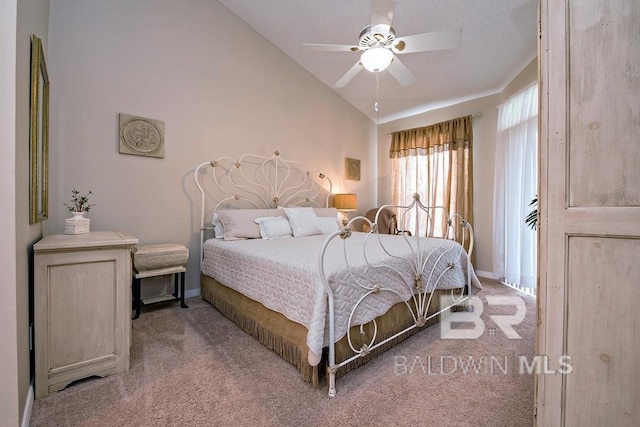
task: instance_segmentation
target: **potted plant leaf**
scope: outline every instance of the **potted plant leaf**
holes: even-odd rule
[[[528,206],[533,207],[533,210],[526,216],[525,221],[526,225],[528,225],[532,230],[536,230],[537,228],[538,211],[537,208],[538,196],[536,195],[529,204]]]

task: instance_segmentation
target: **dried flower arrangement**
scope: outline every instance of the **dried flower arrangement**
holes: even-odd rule
[[[89,195],[94,194],[90,191],[84,195],[80,195],[80,193],[75,187],[72,191],[72,196],[70,204],[63,204],[72,212],[89,212],[90,210],[96,204],[89,204]]]

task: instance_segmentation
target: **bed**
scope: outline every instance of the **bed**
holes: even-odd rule
[[[469,255],[473,248],[473,230],[463,218],[447,216],[446,237],[440,239],[406,234],[390,235],[378,233],[377,216],[372,220],[357,215],[344,226],[339,220],[337,211],[330,207],[332,183],[324,174],[309,169],[302,163],[283,159],[278,151],[269,156],[248,154],[236,159],[224,157],[197,165],[194,175],[200,193],[201,247],[201,297],[244,330],[297,367],[304,380],[318,385],[326,378],[329,396],[336,396],[335,379],[446,315],[452,307],[464,305],[472,293],[472,287],[481,287],[469,260]],[[410,206],[384,206],[379,209],[393,208],[401,222],[405,212],[417,209],[425,220],[436,216],[432,213],[443,208],[423,206],[417,194]],[[357,223],[366,223],[367,233],[354,231]]]

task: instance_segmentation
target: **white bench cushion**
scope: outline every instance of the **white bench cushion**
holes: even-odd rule
[[[184,266],[188,261],[189,252],[186,246],[178,244],[150,244],[148,245],[138,245],[133,247],[131,251],[132,253],[134,268],[139,272],[162,269],[166,269],[174,267]]]

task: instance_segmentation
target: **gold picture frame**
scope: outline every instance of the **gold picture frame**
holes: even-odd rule
[[[360,161],[361,160],[347,157],[345,159],[345,179],[350,180],[360,181]]]
[[[31,43],[31,87],[30,110],[30,166],[29,170],[30,178],[30,204],[29,223],[33,224],[48,219],[48,192],[49,140],[49,81],[41,39],[32,34]]]

